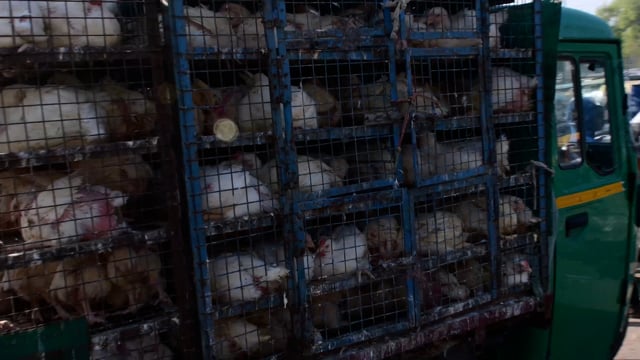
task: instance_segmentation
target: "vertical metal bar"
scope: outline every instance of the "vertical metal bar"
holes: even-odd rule
[[[477,23],[477,28],[482,40],[479,56],[479,82],[481,86],[481,99],[480,120],[482,132],[483,152],[483,163],[490,165],[491,171],[485,180],[488,215],[488,229],[491,278],[491,295],[493,299],[497,298],[500,278],[500,272],[498,248],[498,238],[499,234],[497,221],[499,216],[499,193],[497,187],[496,151],[495,144],[496,139],[494,127],[491,118],[492,113],[491,74],[491,55],[489,43],[489,4],[487,0],[478,0],[476,4],[476,14],[480,14]]]
[[[391,17],[391,8],[388,6],[384,6],[383,14],[384,14],[385,33],[387,36],[387,44],[389,56],[389,81],[391,85],[391,102],[392,104],[399,100],[398,98],[397,83],[397,75],[396,52],[396,42],[390,37],[392,30],[393,25],[393,21]],[[385,1],[384,5],[387,5],[388,1]]]
[[[536,97],[536,113],[538,145],[538,160],[547,164],[546,131],[545,123],[544,88],[544,74],[543,61],[544,57],[543,46],[542,14],[543,8],[541,0],[534,0],[533,6],[534,10],[534,37],[535,71],[535,75],[537,80]],[[547,194],[546,181],[548,174],[544,171],[536,171],[537,191],[537,202],[539,210],[539,217],[544,220],[540,223],[540,227],[541,241],[540,239],[541,252],[540,271],[542,279],[542,285],[547,287],[549,278],[548,270],[549,256],[547,230]]]
[[[415,222],[414,201],[414,197],[410,196],[408,188],[402,188],[402,219],[404,238],[404,246],[406,255],[415,258],[417,250],[416,247],[414,226]],[[409,323],[410,327],[417,327],[420,323],[421,293],[417,292],[418,288],[416,284],[415,276],[408,276],[406,284],[407,288],[407,306]],[[420,271],[419,266],[413,266],[413,271]]]
[[[170,239],[170,252],[183,256],[171,256],[171,265],[173,276],[173,282],[176,289],[176,304],[179,316],[179,342],[181,346],[178,350],[180,358],[200,358],[199,337],[191,335],[199,332],[200,325],[196,320],[198,313],[196,301],[192,295],[195,291],[190,269],[193,265],[193,256],[189,243],[184,241],[190,232],[186,223],[180,220],[187,218],[184,209],[181,205],[180,198],[186,198],[184,182],[179,175],[184,173],[183,163],[177,159],[181,156],[182,141],[179,132],[179,125],[175,121],[178,111],[172,101],[171,97],[167,98],[166,94],[156,93],[156,113],[169,115],[159,117],[156,126],[156,132],[159,136],[159,141],[161,149],[163,182],[164,186],[163,192],[167,197],[168,210],[170,214],[167,229]],[[171,47],[162,47],[162,52],[152,58],[153,87],[157,90],[159,84],[166,84],[166,76],[173,71],[174,59]],[[153,47],[160,47],[157,13],[157,5],[153,2],[145,2],[145,6],[152,6],[153,12],[146,18],[156,26],[148,28],[150,42]],[[170,21],[166,9],[162,7],[163,17],[163,24],[168,25]],[[146,14],[151,10],[147,7]]]
[[[212,347],[214,336],[214,329],[212,312],[212,297],[208,270],[204,222],[201,211],[202,207],[200,196],[200,169],[198,163],[197,134],[194,113],[194,105],[191,92],[191,85],[189,75],[189,64],[187,60],[187,46],[185,21],[183,15],[183,1],[179,0],[170,1],[168,10],[169,18],[168,25],[174,61],[173,73],[176,83],[176,93],[179,112],[182,161],[184,169],[184,175],[183,179],[187,195],[183,202],[188,224],[194,263],[195,286],[198,308],[203,359],[211,359],[213,354]]]
[[[313,328],[307,312],[307,289],[305,276],[304,259],[297,255],[304,252],[306,235],[303,228],[303,218],[300,214],[296,193],[298,182],[297,154],[293,137],[293,126],[291,102],[291,83],[289,61],[287,55],[284,32],[284,26],[286,22],[285,2],[276,0],[265,0],[264,5],[265,31],[269,53],[269,62],[268,75],[270,84],[273,131],[276,136],[277,149],[276,154],[280,192],[280,204],[284,220],[283,231],[285,242],[286,264],[289,269],[298,269],[288,281],[288,299],[294,311],[293,316],[293,327],[299,326],[298,331],[294,331],[294,335],[299,335],[305,342],[294,342],[295,348],[299,347],[311,342],[313,338]]]

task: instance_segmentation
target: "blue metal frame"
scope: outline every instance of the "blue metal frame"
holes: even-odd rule
[[[537,82],[536,97],[536,101],[538,148],[538,160],[544,163],[549,163],[548,160],[546,140],[548,130],[545,125],[545,113],[544,88],[545,84],[544,79],[543,58],[544,60],[543,43],[542,16],[542,0],[536,0],[533,5],[534,9],[534,43],[535,65],[535,74]],[[547,221],[549,211],[547,197],[549,195],[547,187],[547,177],[550,175],[545,171],[541,170],[536,172],[537,190],[537,203],[539,211],[539,216],[543,221],[539,225],[541,235],[541,267],[542,283],[545,288],[548,284],[549,278],[549,265],[551,261],[549,257],[550,252],[547,233],[549,228]]]
[[[483,46],[475,48],[397,49],[395,40],[389,38],[392,27],[391,8],[384,2],[384,31],[369,28],[361,34],[386,37],[386,53],[380,54],[385,45],[373,49],[374,40],[365,42],[365,47],[349,51],[323,51],[313,55],[293,46],[298,39],[284,31],[286,21],[285,2],[281,0],[263,0],[263,11],[268,63],[267,74],[270,80],[271,110],[273,128],[270,133],[241,135],[231,146],[267,143],[266,135],[273,135],[276,140],[276,155],[281,193],[279,200],[283,222],[282,233],[285,244],[287,268],[292,269],[296,263],[298,271],[288,279],[288,306],[294,309],[293,323],[297,344],[312,354],[332,350],[395,332],[407,330],[460,311],[474,308],[498,298],[501,279],[497,218],[499,211],[499,184],[496,166],[495,124],[534,119],[532,113],[493,117],[491,105],[491,50],[489,46],[489,3],[484,0],[476,0],[477,32],[425,33],[409,34],[404,21],[404,13],[400,14],[400,40],[415,39],[481,37]],[[375,194],[401,199],[401,210],[405,256],[410,272],[428,270],[439,264],[479,256],[468,250],[454,252],[443,258],[417,260],[415,232],[415,204],[421,199],[440,197],[450,191],[467,187],[486,190],[489,210],[488,247],[492,277],[490,294],[421,314],[422,295],[411,273],[407,277],[407,320],[385,325],[376,325],[315,344],[313,327],[307,307],[312,296],[357,286],[352,280],[333,283],[307,284],[302,255],[305,248],[305,211],[329,207],[336,203],[365,198],[371,194],[354,194],[355,192],[376,190]],[[480,127],[483,146],[483,166],[453,174],[444,174],[425,179],[420,178],[418,169],[415,113],[410,113],[404,129],[402,122],[391,126],[312,130],[301,133],[292,131],[292,118],[290,62],[301,59],[366,60],[388,60],[392,102],[410,101],[413,93],[412,61],[420,58],[465,56],[478,59],[482,104],[479,116],[464,117],[448,123],[435,121],[434,129],[441,130],[469,127]],[[257,301],[214,310],[207,266],[206,236],[234,229],[207,229],[201,210],[198,149],[228,146],[210,138],[198,138],[196,131],[189,67],[189,59],[205,59],[215,53],[217,59],[243,59],[260,57],[260,51],[236,50],[221,53],[213,49],[188,49],[182,0],[170,2],[168,24],[175,63],[174,72],[180,117],[187,213],[194,261],[195,284],[204,358],[213,358],[214,319],[239,315],[251,311],[282,306],[283,299],[275,295]],[[363,185],[342,187],[317,194],[298,193],[298,171],[296,145],[308,139],[333,139],[347,141],[383,137],[391,139],[397,152],[403,139],[410,135],[413,152],[413,164],[416,175],[415,189],[397,188],[403,180],[399,151],[397,155],[397,179],[376,180]],[[538,160],[544,161],[546,157],[542,68],[542,0],[534,0],[535,42],[535,71],[538,82],[535,120],[538,128]],[[546,217],[546,175],[539,172],[537,176],[537,193],[541,219]],[[399,99],[397,84],[398,61],[403,61],[406,68],[408,99]],[[501,49],[497,57],[531,58],[531,53]],[[341,45],[342,39],[318,39],[327,48]],[[540,228],[544,238],[548,226],[543,222]],[[388,202],[378,199],[379,207],[389,206]]]
[[[190,236],[190,240],[194,261],[195,286],[199,317],[203,358],[212,358],[213,354],[214,328],[212,298],[208,267],[208,260],[206,248],[206,238],[200,193],[202,192],[200,180],[200,168],[198,162],[198,145],[195,121],[194,106],[191,90],[191,81],[189,77],[189,64],[187,58],[187,45],[182,0],[175,0],[170,2],[168,13],[169,19],[164,19],[170,31],[170,39],[175,66],[173,70],[176,83],[177,102],[179,110],[180,130],[182,142],[182,160],[185,171],[184,178],[187,196],[184,200],[186,204]]]

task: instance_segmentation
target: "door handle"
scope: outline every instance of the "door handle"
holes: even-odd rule
[[[587,212],[580,212],[582,213],[575,214],[567,217],[565,221],[565,236],[569,238],[571,230],[585,227],[588,223],[589,218]]]

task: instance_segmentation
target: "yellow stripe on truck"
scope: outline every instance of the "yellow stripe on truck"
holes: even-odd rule
[[[580,192],[559,197],[556,200],[556,205],[558,209],[574,206],[597,200],[619,193],[624,191],[623,182],[622,181],[607,185],[601,187]]]

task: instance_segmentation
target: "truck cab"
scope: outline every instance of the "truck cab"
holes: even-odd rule
[[[556,124],[550,128],[555,131],[550,160],[553,165],[552,187],[554,236],[550,242],[550,279],[548,291],[549,302],[552,306],[545,321],[536,326],[523,328],[512,335],[507,342],[513,349],[501,351],[503,355],[517,353],[519,358],[542,359],[603,359],[615,356],[625,334],[627,323],[627,312],[636,257],[635,227],[636,157],[631,145],[626,110],[620,44],[607,24],[597,17],[580,11],[562,7],[557,47],[557,73],[555,79],[554,111],[548,121]]]

